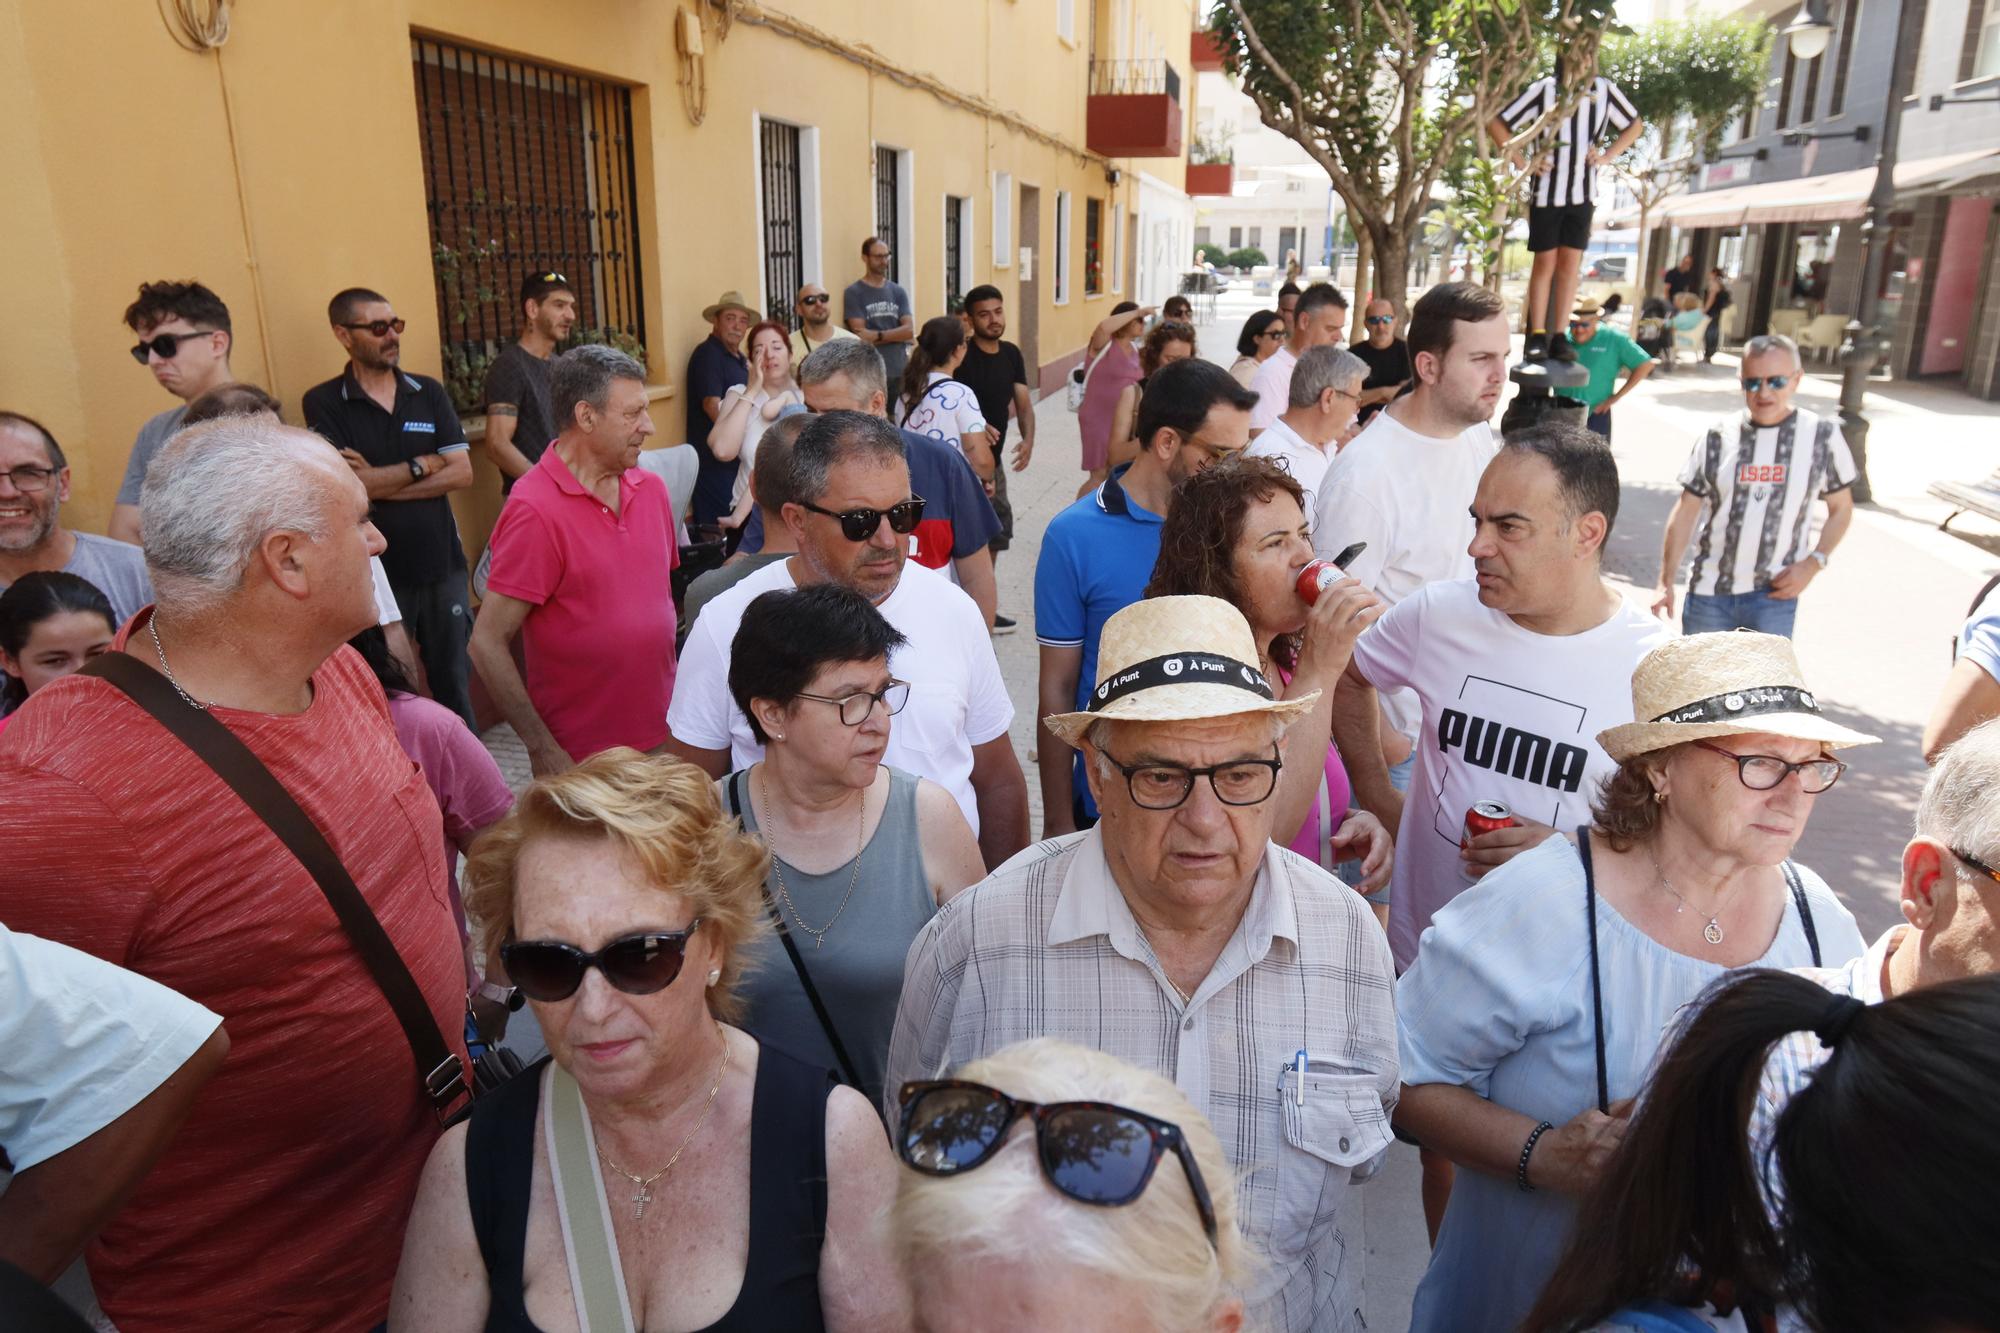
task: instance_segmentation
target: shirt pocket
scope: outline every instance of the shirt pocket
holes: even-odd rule
[[[1373,1172],[1364,1170],[1389,1146],[1392,1136],[1375,1077],[1371,1074],[1325,1071],[1315,1062],[1307,1066],[1303,1099],[1299,1094],[1299,1073],[1288,1064],[1278,1083],[1283,1138],[1277,1196],[1277,1226],[1272,1238],[1275,1249],[1303,1249],[1317,1221],[1336,1212],[1349,1182]]]

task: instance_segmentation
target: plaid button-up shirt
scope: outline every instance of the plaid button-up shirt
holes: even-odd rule
[[[1376,1173],[1390,1140],[1389,1119],[1399,1088],[1392,964],[1385,937],[1359,897],[1329,874],[1289,851],[1268,845],[1244,915],[1207,977],[1185,1005],[1173,988],[1110,872],[1097,830],[1031,846],[939,912],[912,944],[884,1084],[893,1124],[902,1082],[941,1075],[1020,1040],[1049,1035],[1094,1047],[1172,1079],[1207,1116],[1241,1179],[1239,1213],[1246,1236],[1269,1264],[1246,1295],[1254,1326],[1295,1332],[1362,1328],[1363,1248],[1348,1186]],[[1303,1094],[1295,1064],[1306,1053]]]

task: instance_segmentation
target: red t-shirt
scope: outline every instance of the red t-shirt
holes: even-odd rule
[[[97,678],[71,675],[35,693],[0,740],[0,916],[14,929],[59,941],[162,983],[222,1015],[232,1049],[160,1159],[87,1255],[104,1312],[125,1333],[199,1329],[366,1330],[383,1319],[419,1174],[438,1133],[402,1029],[316,885],[283,844],[212,771],[121,692]],[[430,789],[397,742],[380,687],[356,653],[344,647],[314,673],[312,705],[294,717],[215,709],[215,715],[258,756],[327,837],[417,980],[451,1048],[463,1053],[464,969],[447,893],[441,816]]]
[[[571,758],[577,761],[618,745],[650,751],[667,740],[666,715],[676,673],[676,619],[670,575],[679,562],[671,500],[664,481],[638,466],[622,472],[617,513],[578,482],[554,446],[515,485],[492,532],[488,590],[534,605],[522,628],[527,690],[538,715]]]

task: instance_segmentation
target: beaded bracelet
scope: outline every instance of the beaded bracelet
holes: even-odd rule
[[[1553,1128],[1551,1122],[1541,1121],[1528,1136],[1521,1152],[1517,1167],[1516,1179],[1519,1190],[1523,1192],[1534,1192],[1535,1187],[1529,1183],[1527,1172],[1529,1160],[1540,1137]]]

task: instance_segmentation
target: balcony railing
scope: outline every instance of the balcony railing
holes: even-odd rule
[[[1180,77],[1171,62],[1163,59],[1146,60],[1095,60],[1091,61],[1089,94],[1093,96],[1165,95],[1178,102],[1180,97]]]

